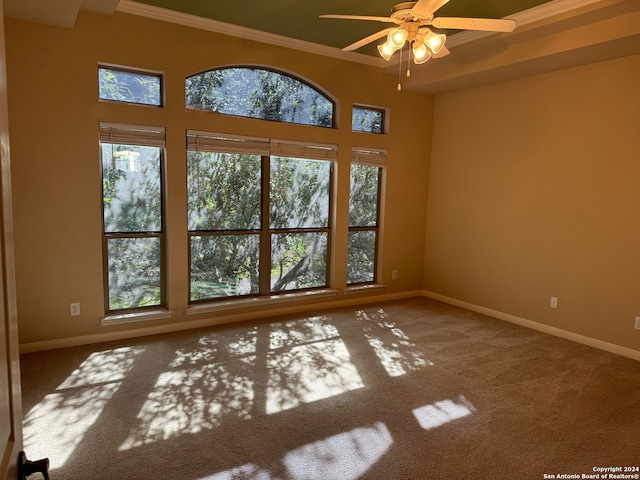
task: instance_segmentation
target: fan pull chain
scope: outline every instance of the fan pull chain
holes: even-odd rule
[[[399,77],[397,89],[399,91],[401,91],[401,75],[402,57],[402,47],[399,52],[399,56],[400,56],[398,64],[399,68],[398,67],[399,73]]]
[[[411,69],[410,71],[411,65],[411,46],[409,43],[408,50],[407,69],[406,75],[408,79],[411,75]]]

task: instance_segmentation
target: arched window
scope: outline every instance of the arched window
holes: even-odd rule
[[[288,75],[270,70],[253,67],[224,67],[196,74],[187,78],[185,87],[186,107],[191,109],[252,118],[299,124],[334,128],[335,104],[327,96],[303,81]]]

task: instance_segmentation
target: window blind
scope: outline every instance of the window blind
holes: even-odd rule
[[[99,136],[100,142],[117,144],[161,147],[165,147],[165,127],[134,125],[100,122],[99,127]]]
[[[258,137],[240,136],[234,136],[209,132],[191,131],[187,132],[187,151],[200,151],[226,153],[252,154],[270,156],[268,155],[332,161],[337,160],[337,149],[335,145],[272,139]]]
[[[239,136],[231,136],[223,134],[218,134],[210,132],[202,132],[189,130],[187,133],[187,150],[192,151],[244,154],[265,155],[269,155],[269,140],[257,137]]]
[[[328,144],[319,144],[302,142],[298,142],[286,140],[278,140],[272,139],[270,143],[271,146],[270,151],[271,155],[285,157],[289,157],[333,161],[337,160],[337,146]]]
[[[382,149],[378,150],[358,147],[353,147],[352,150],[351,162],[357,164],[381,167],[386,167],[387,154],[386,150]]]

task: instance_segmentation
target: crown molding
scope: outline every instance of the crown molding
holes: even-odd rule
[[[506,17],[506,19],[514,19],[519,27],[558,15],[592,4],[600,2],[602,0],[553,0],[546,3]],[[453,47],[478,40],[496,34],[495,32],[472,31],[463,31],[447,37],[446,47]]]
[[[130,0],[120,0],[116,11],[189,27],[241,38],[272,45],[378,67],[388,67],[395,62],[386,62],[381,58],[354,52],[346,52],[340,49],[270,33],[206,18],[149,5]],[[553,0],[546,3],[507,17],[516,21],[518,26],[522,26],[545,19],[592,4],[597,3],[603,0]],[[470,31],[464,31],[449,36],[446,43],[447,47],[454,47],[475,41],[497,33],[492,32]]]

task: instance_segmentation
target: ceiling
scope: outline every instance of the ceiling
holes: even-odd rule
[[[466,31],[446,31],[450,55],[413,67],[411,78],[403,80],[403,90],[432,94],[523,77],[584,64],[640,53],[640,0],[451,0],[436,12],[436,17],[514,18],[519,25],[514,32],[502,34]],[[375,48],[379,40],[354,52],[343,52],[341,48],[391,25],[375,21],[361,21],[318,18],[323,14],[344,14],[388,17],[396,0],[324,0],[320,2],[308,0],[244,0],[240,3],[215,0],[4,0],[5,16],[70,28],[74,26],[80,10],[109,15],[120,12],[152,18],[323,55],[376,66],[391,74],[399,75],[396,60],[386,62],[379,57]]]
[[[401,2],[392,0],[325,0],[321,1],[301,0],[243,0],[239,9],[237,3],[217,0],[137,0],[141,3],[237,25],[296,39],[333,47],[342,48],[390,25],[374,21],[357,21],[337,19],[322,19],[318,17],[323,14],[340,14],[378,16],[386,17],[390,15],[393,5]],[[502,18],[527,9],[549,2],[549,0],[451,0],[437,11],[437,16],[489,18]],[[375,42],[368,48],[363,48],[358,52],[378,56]]]

